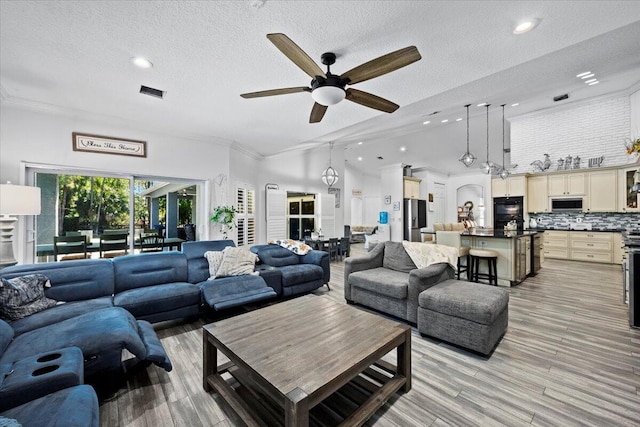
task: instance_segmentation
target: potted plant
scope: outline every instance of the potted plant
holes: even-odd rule
[[[211,222],[216,223],[220,225],[220,230],[223,235],[223,239],[227,239],[228,232],[232,230],[236,226],[235,220],[236,214],[239,212],[234,208],[236,207],[223,205],[215,208],[210,219]]]

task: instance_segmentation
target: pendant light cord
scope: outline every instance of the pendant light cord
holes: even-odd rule
[[[489,164],[489,108],[490,104],[487,104],[486,107],[487,127],[486,134],[487,132],[487,155],[486,160],[487,164]]]
[[[503,168],[507,170],[505,163],[505,114],[504,110],[506,104],[502,104],[502,152]]]
[[[469,108],[471,104],[466,104],[468,105],[465,105],[467,111],[466,112],[467,118],[466,122],[467,126],[467,155],[469,152]]]

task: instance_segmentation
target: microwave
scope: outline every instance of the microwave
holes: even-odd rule
[[[556,198],[551,200],[551,208],[552,212],[583,212],[583,198]]]

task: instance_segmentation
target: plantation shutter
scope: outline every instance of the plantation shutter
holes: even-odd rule
[[[237,246],[249,245],[255,243],[255,198],[255,191],[249,188],[237,187],[236,202],[238,212],[237,221]]]
[[[335,228],[335,194],[320,194],[320,225],[322,232],[325,237],[336,237]]]
[[[266,223],[267,231],[266,235],[267,241],[286,238],[286,212],[287,194],[285,190],[266,189]]]

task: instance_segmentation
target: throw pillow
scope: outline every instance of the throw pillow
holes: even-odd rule
[[[256,255],[248,250],[236,247],[226,247],[223,251],[223,257],[221,265],[216,273],[216,277],[222,277],[243,275],[250,274],[258,274],[258,272],[254,272],[255,263],[257,259]]]
[[[280,239],[278,240],[272,240],[267,243],[270,244],[278,245],[298,255],[304,255],[308,253],[312,248],[304,243],[289,239]]]
[[[209,280],[215,279],[218,270],[222,262],[223,256],[223,251],[206,251],[204,255],[208,262],[209,266],[209,271],[210,275]]]
[[[17,320],[27,316],[54,306],[58,303],[54,300],[44,296],[44,289],[50,287],[51,285],[47,277],[41,274],[32,274],[9,279],[1,279],[0,284],[0,317],[5,320]]]

